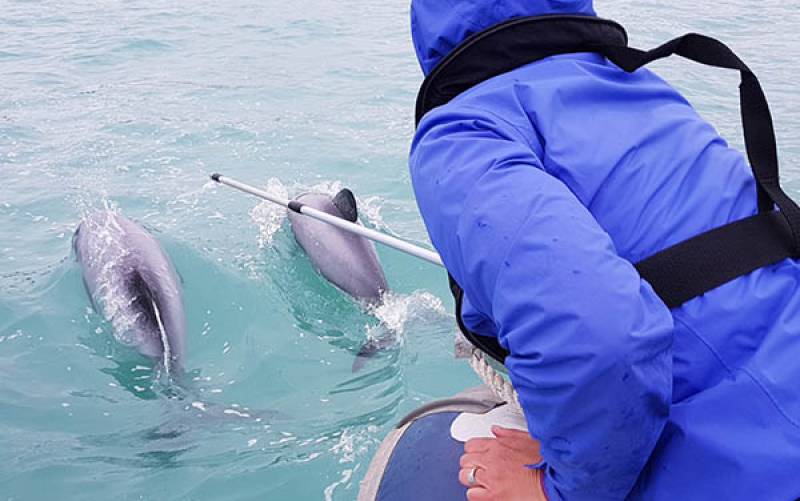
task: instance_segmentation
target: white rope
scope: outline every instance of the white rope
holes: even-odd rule
[[[499,398],[511,405],[513,405],[521,412],[518,396],[511,383],[491,365],[481,350],[477,349],[473,349],[470,359],[470,365],[474,371],[489,389]]]

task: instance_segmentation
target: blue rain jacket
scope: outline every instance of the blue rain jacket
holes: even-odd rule
[[[682,240],[756,213],[755,181],[743,155],[728,146],[679,93],[646,68],[629,75],[596,54],[558,55],[490,79],[429,113],[420,124],[412,145],[410,168],[417,200],[431,239],[452,275],[465,291],[464,322],[474,332],[495,337],[512,355],[505,361],[525,411],[531,434],[542,442],[547,494],[551,500],[645,499],[650,500],[792,500],[800,494],[800,266],[791,260],[750,273],[670,312],[631,264]],[[590,0],[413,0],[412,29],[416,53],[426,74],[466,36],[513,17],[559,13],[595,15]]]

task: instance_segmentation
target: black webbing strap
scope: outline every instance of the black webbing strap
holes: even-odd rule
[[[675,308],[692,299],[759,268],[800,256],[800,207],[780,188],[777,148],[771,115],[767,101],[757,77],[731,49],[717,40],[699,34],[687,34],[648,52],[626,47],[605,47],[599,52],[626,71],[631,72],[651,62],[675,54],[709,66],[739,70],[741,74],[740,99],[746,150],[757,186],[759,215],[732,223],[697,236],[662,251],[636,264],[638,270],[669,308]]]
[[[779,184],[779,174],[776,142],[772,118],[767,101],[757,77],[731,49],[718,40],[700,34],[687,34],[664,44],[657,48],[647,52],[627,47],[604,47],[601,52],[608,58],[627,72],[632,72],[651,62],[668,57],[674,54],[710,66],[737,70],[741,73],[740,96],[741,113],[747,154],[759,189],[759,212],[773,211],[775,204],[780,209],[791,229],[794,242],[794,254],[798,255],[800,243],[797,238],[800,233],[800,207],[784,193]]]
[[[479,349],[493,358],[503,363],[508,353],[499,343],[496,337],[484,336],[476,334],[467,328],[463,322],[462,315],[464,292],[462,288],[458,285],[451,275],[448,274],[450,288],[455,300],[455,316],[459,329],[466,339]]]
[[[746,218],[702,234],[666,249],[636,264],[637,271],[651,286],[669,309],[677,308],[688,301],[739,277],[792,256],[792,235],[786,220],[779,212],[773,211]]]

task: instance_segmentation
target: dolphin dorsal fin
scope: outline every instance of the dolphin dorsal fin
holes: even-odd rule
[[[332,200],[333,205],[339,210],[343,218],[352,222],[356,222],[358,218],[358,213],[356,200],[354,195],[351,190],[345,188],[338,192]]]

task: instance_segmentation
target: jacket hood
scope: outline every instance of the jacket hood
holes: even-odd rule
[[[540,15],[563,14],[595,15],[591,0],[412,0],[411,9],[411,30],[416,53],[425,76],[455,47],[472,34],[513,18]]]

